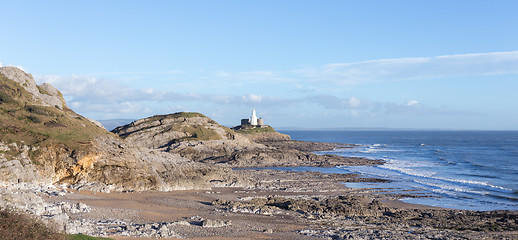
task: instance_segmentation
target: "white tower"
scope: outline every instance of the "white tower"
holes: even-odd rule
[[[250,119],[250,123],[252,126],[256,126],[258,125],[256,113],[255,108],[252,111],[252,115]]]

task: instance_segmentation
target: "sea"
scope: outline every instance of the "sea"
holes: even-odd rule
[[[428,131],[356,130],[310,131],[294,130],[281,132],[290,135],[293,140],[340,143],[355,144],[349,148],[338,148],[330,151],[316,152],[320,154],[333,154],[348,157],[358,157],[385,160],[385,164],[377,166],[340,166],[332,169],[326,168],[292,168],[283,170],[302,171],[315,171],[339,173],[358,173],[364,176],[387,179],[390,183],[344,183],[345,187],[360,188],[369,188],[374,190],[404,193],[419,196],[401,198],[404,202],[456,209],[477,210],[481,211],[494,210],[518,210],[518,131]]]

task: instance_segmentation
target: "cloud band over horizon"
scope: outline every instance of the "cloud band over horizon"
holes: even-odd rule
[[[435,57],[383,59],[350,63],[334,63],[321,66],[281,71],[224,72],[206,73],[200,76],[190,76],[197,79],[211,79],[195,86],[200,92],[173,86],[175,90],[164,90],[159,87],[150,85],[139,89],[123,83],[110,80],[110,76],[118,73],[95,73],[96,76],[82,75],[59,76],[55,75],[36,75],[36,81],[50,83],[63,92],[70,104],[80,112],[89,112],[94,118],[101,119],[109,112],[138,116],[143,114],[164,113],[173,110],[170,106],[174,103],[178,109],[186,109],[198,112],[197,105],[201,109],[208,104],[216,106],[239,106],[243,107],[258,106],[277,110],[300,107],[304,108],[312,106],[333,111],[346,111],[349,116],[355,117],[380,114],[453,115],[477,115],[473,112],[445,107],[438,108],[422,105],[418,99],[407,99],[403,102],[386,101],[382,102],[358,97],[353,94],[344,95],[339,91],[343,87],[352,87],[383,82],[405,81],[462,76],[478,76],[518,74],[518,51],[506,52],[448,55]],[[192,79],[177,80],[177,78],[170,83],[172,86],[185,84]],[[152,77],[162,72],[135,72],[148,77]],[[181,71],[163,71],[162,73],[176,73]],[[306,91],[298,91],[300,85]],[[227,85],[233,87],[221,87]]]
[[[334,63],[315,68],[309,68],[298,71],[301,76],[305,76],[310,81],[324,82],[342,85],[355,85],[387,81],[417,80],[424,79],[463,76],[490,75],[511,74],[518,74],[518,51],[512,51],[510,52],[501,52],[447,55],[432,57],[408,58],[383,59],[350,63]]]

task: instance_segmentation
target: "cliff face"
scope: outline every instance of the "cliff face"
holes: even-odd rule
[[[176,154],[141,147],[125,141],[101,127],[97,123],[77,114],[68,108],[60,92],[49,84],[36,85],[32,76],[15,67],[1,67],[0,72],[0,181],[6,182],[63,183],[78,188],[86,188],[94,190],[161,190],[203,188],[210,188],[212,179],[222,185],[235,183],[230,170],[223,168],[213,167],[191,161]]]

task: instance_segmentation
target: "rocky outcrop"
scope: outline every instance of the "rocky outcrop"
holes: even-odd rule
[[[35,150],[31,147],[24,145],[20,146],[15,142],[8,144],[0,141],[0,181],[8,183],[33,182],[41,182],[45,181],[45,177],[41,175],[36,166],[29,157],[29,152]]]
[[[178,113],[166,115],[159,115],[139,120],[113,130],[118,136],[108,132],[97,123],[78,114],[67,108],[59,91],[48,84],[37,86],[32,76],[15,67],[1,67],[0,75],[0,180],[11,183],[27,182],[47,184],[52,183],[63,183],[77,189],[88,189],[98,191],[129,191],[189,189],[209,188],[213,186],[235,186],[247,183],[233,174],[229,167],[290,166],[320,166],[343,165],[359,162],[330,155],[319,155],[300,150],[272,145],[268,146],[257,142],[268,140],[268,144],[275,142],[286,142],[287,136],[273,132],[264,132],[259,135],[240,134],[220,125],[213,120],[199,113]]]
[[[271,142],[283,142],[291,140],[291,137],[288,135],[273,131],[274,132],[263,132],[246,134],[245,136],[251,140],[258,143]]]
[[[224,212],[269,215],[288,215],[313,222],[322,226],[299,231],[299,234],[321,238],[344,239],[479,239],[512,239],[513,232],[518,230],[518,211],[472,211],[464,210],[395,208],[387,207],[380,201],[369,196],[353,195],[346,196],[314,197],[301,196],[283,197],[256,197],[249,200],[235,201],[217,199],[211,204]]]
[[[0,182],[14,184],[18,183],[51,184],[65,184],[77,189],[88,189],[98,191],[133,191],[156,190],[165,191],[177,189],[205,189],[214,186],[223,186],[236,185],[238,180],[228,168],[209,166],[199,162],[194,162],[174,152],[169,152],[152,149],[154,140],[162,144],[158,139],[152,139],[141,146],[124,140],[104,129],[101,125],[78,114],[67,108],[60,92],[49,84],[37,86],[32,76],[15,67],[1,67],[0,72]],[[221,129],[204,129],[195,127],[190,123],[181,125],[187,129],[191,129],[196,136],[190,135],[181,137],[207,137],[207,139],[218,139],[224,137],[239,139]],[[249,141],[243,137],[243,141]],[[195,117],[196,122],[200,119]]]
[[[115,137],[105,137],[96,139],[92,144],[90,151],[80,152],[70,152],[60,146],[47,146],[36,149],[42,153],[30,159],[29,152],[36,150],[26,145],[18,146],[14,143],[8,144],[0,143],[0,147],[21,153],[7,159],[4,153],[0,155],[0,177],[3,182],[10,183],[28,182],[33,183],[64,183],[75,189],[85,189],[97,191],[134,191],[155,190],[164,191],[190,189],[207,189],[214,186],[236,186],[243,183],[228,168],[209,166],[199,162],[194,162],[182,157],[177,154],[143,148],[128,144]]]
[[[32,75],[24,72],[24,71],[16,67],[12,66],[6,66],[4,67],[0,67],[0,74],[1,74],[17,83],[21,86],[28,92],[32,95],[31,103],[45,106],[56,107],[60,109],[63,109],[67,107],[64,99],[61,93],[55,88],[51,84],[45,83],[37,85]]]
[[[319,152],[320,151],[329,151],[340,148],[340,149],[345,148],[351,148],[357,146],[350,144],[328,143],[324,142],[314,142],[300,141],[292,140],[290,141],[262,141],[261,143],[267,146],[275,148],[284,149],[293,149],[301,151]]]
[[[217,159],[221,158],[228,159],[233,153],[240,152],[253,152],[266,148],[264,145],[253,142],[248,138],[227,128],[220,125],[213,120],[199,113],[189,113],[182,112],[168,115],[159,115],[135,121],[127,125],[117,128],[112,131],[127,141],[146,148],[159,150],[171,153],[175,153],[179,154],[183,157],[200,162],[208,162],[207,159]]]
[[[383,163],[383,161],[360,158],[347,158],[335,155],[328,155],[330,154],[320,155],[309,152],[290,149],[268,148],[264,148],[260,149],[248,149],[240,151],[235,151],[227,155],[217,155],[198,160],[205,163],[217,164],[225,166],[238,167],[246,168],[247,167],[290,167],[303,166],[330,167],[344,165],[378,165]]]
[[[55,202],[49,201],[58,196],[72,196],[74,194],[64,189],[50,185],[42,185],[26,183],[10,184],[0,183],[0,206],[25,214],[41,217],[42,220],[50,225],[55,225],[62,229],[68,234],[86,234],[98,236],[128,236],[146,238],[180,237],[174,231],[175,226],[189,224],[185,221],[143,223],[134,223],[128,222],[122,219],[113,218],[93,219],[86,219],[81,217],[92,211],[91,207],[81,202],[71,201],[61,201]]]
[[[241,134],[220,125],[213,120],[198,113],[177,113],[168,115],[160,115],[135,121],[127,125],[116,128],[112,131],[128,141],[143,147],[177,154],[192,160],[209,164],[233,167],[256,167],[279,166],[319,166],[354,165],[379,165],[381,161],[353,158],[345,158],[333,155],[320,155],[310,152],[320,150],[328,150],[345,145],[325,143],[315,143],[291,141],[288,135],[277,133],[270,127],[271,131]]]
[[[279,210],[284,210],[295,211],[307,215],[315,215],[332,216],[341,215],[351,217],[382,216],[386,208],[381,205],[377,200],[369,199],[365,197],[357,196],[337,196],[339,197],[326,198],[319,201],[311,199],[294,199],[278,197],[258,198],[254,198],[249,201],[235,201],[217,200],[212,202],[212,205],[221,207],[231,212],[237,212],[261,214],[269,215],[283,213]]]
[[[207,220],[202,221],[202,226],[205,227],[223,227],[230,226],[232,225],[231,220],[227,220],[215,219],[214,220],[210,219],[205,219]]]
[[[234,147],[243,147],[258,146],[242,135],[220,125],[213,120],[199,113],[193,113],[181,112],[179,113],[164,115],[159,115],[135,121],[127,125],[115,128],[112,132],[131,142],[139,143],[140,146],[152,149],[160,149],[168,151],[184,147],[181,143],[186,142],[197,142],[206,145],[226,145]],[[214,141],[215,144],[209,144]]]

